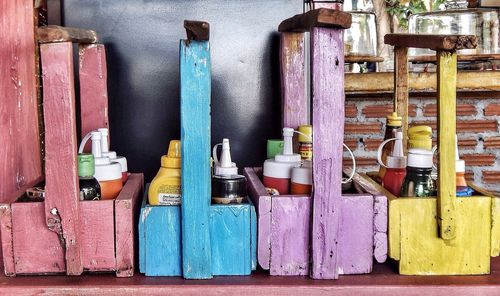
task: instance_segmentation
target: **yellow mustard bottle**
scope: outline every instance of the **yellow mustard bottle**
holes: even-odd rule
[[[161,167],[150,185],[148,192],[148,200],[150,205],[179,205],[181,201],[181,144],[179,140],[170,141],[167,155],[163,155],[161,158]]]

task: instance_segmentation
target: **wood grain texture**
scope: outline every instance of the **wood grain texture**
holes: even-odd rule
[[[129,277],[134,275],[135,264],[135,260],[137,216],[139,208],[144,185],[144,178],[143,174],[131,174],[129,177],[122,190],[114,202],[115,227],[116,261],[116,275],[119,277]]]
[[[210,26],[208,22],[201,21],[197,21],[185,20],[184,23],[184,27],[186,31],[188,41],[189,40],[207,41],[209,40],[210,32]]]
[[[0,2],[0,41],[0,96],[2,101],[0,105],[0,143],[2,143],[0,150],[0,202],[5,202],[11,195],[24,186],[31,183],[42,176],[41,155],[40,146],[36,76],[35,44],[34,27],[34,12],[33,1],[17,0]]]
[[[282,127],[289,127],[296,129],[301,125],[308,123],[308,116],[309,112],[308,101],[306,96],[305,55],[305,33],[298,33],[286,32],[281,34],[280,51],[280,61],[282,100]]]
[[[115,249],[114,204],[114,200],[102,200],[98,201],[81,201],[79,205],[80,217],[80,224],[78,225],[80,233],[79,238],[82,262],[84,270],[93,271],[114,271],[116,266]]]
[[[483,188],[477,186],[476,184],[468,182],[468,186],[470,187],[479,193],[486,196],[490,196],[492,203],[491,207],[492,211],[491,216],[491,256],[496,257],[500,255],[500,199],[498,195],[491,192]]]
[[[252,271],[251,238],[251,215],[250,211],[252,206],[249,204],[236,204],[232,205],[210,205],[210,230],[212,275],[249,275]]]
[[[391,45],[395,46],[419,48],[426,48],[436,50],[454,51],[462,49],[474,49],[477,45],[477,38],[473,35],[446,35],[424,34],[386,34],[384,38],[385,43]]]
[[[500,54],[491,53],[489,54],[457,54],[457,61],[481,61],[500,60]],[[437,59],[435,54],[433,55],[423,55],[413,56],[409,58],[410,63],[411,62],[429,62],[433,63],[437,62]]]
[[[443,239],[448,240],[455,238],[457,230],[456,228],[457,218],[455,211],[456,189],[455,148],[456,126],[456,82],[457,64],[456,53],[437,51],[438,65],[437,64],[438,81],[438,102],[437,106],[438,114],[438,156],[439,160],[438,169],[438,190],[437,206],[438,222],[440,229],[440,234]]]
[[[374,258],[378,263],[382,263],[386,261],[388,252],[387,240],[388,220],[388,203],[386,195],[374,195],[374,218],[373,222],[374,226],[374,237],[373,241],[374,247]]]
[[[15,274],[32,274],[55,273],[62,273],[66,271],[65,254],[65,249],[61,244],[57,234],[47,229],[45,218],[44,203],[40,202],[31,202],[27,203],[12,203],[12,230],[15,270]]]
[[[314,27],[341,28],[347,29],[351,26],[352,20],[351,14],[338,10],[323,8],[312,10],[302,14],[298,14],[281,22],[278,28],[278,32],[303,32],[310,31]]]
[[[249,203],[252,205],[250,209],[250,220],[251,226],[250,224],[251,238],[251,244],[250,249],[251,247],[250,253],[251,251],[251,269],[256,271],[257,267],[257,243],[258,245],[257,236],[257,222],[257,216],[255,208],[249,197]]]
[[[309,254],[310,238],[311,212],[311,197],[307,196],[272,196],[271,241],[270,274],[282,276],[289,275],[307,275],[309,272],[310,252]]]
[[[270,270],[271,250],[271,218],[272,216],[271,209],[272,211],[271,198],[260,180],[255,169],[246,167],[243,172],[247,180],[249,192],[249,196],[255,206],[258,218],[257,223],[258,227],[257,232],[257,257],[259,265],[266,270]]]
[[[192,41],[180,40],[180,75],[181,117],[181,135],[182,171],[181,175],[182,205],[182,226],[183,276],[189,279],[212,278],[212,273],[209,228],[209,209],[211,198],[210,163],[210,102],[211,80],[210,50],[208,41]]]
[[[107,68],[105,46],[101,44],[93,44],[89,45],[79,45],[79,68],[80,100],[81,134],[83,138],[86,134],[99,128],[109,128],[108,107],[107,74]],[[85,152],[90,152],[91,142],[86,147]]]
[[[12,212],[10,204],[0,204],[0,242],[2,243],[2,247],[1,251],[2,255],[2,261],[0,267],[4,272],[6,276],[16,276],[13,245],[12,220]]]
[[[73,66],[73,57],[72,44],[68,42],[44,44],[40,46],[42,66],[44,95],[43,93],[44,105],[45,141],[46,161],[45,165],[46,179],[46,194],[45,203],[46,223],[48,227],[59,235],[61,242],[65,247],[65,256],[68,275],[80,275],[83,270],[79,239],[79,187],[77,169],[77,151],[75,101]]]
[[[403,137],[405,140],[408,136],[408,122],[409,118],[408,113],[409,96],[408,87],[408,48],[396,46],[394,49],[394,104],[395,104],[394,109],[402,119],[402,127]],[[406,155],[407,149],[407,141],[403,141],[403,150]]]
[[[98,41],[97,33],[92,30],[83,29],[79,28],[63,27],[54,25],[50,25],[37,28],[37,41],[41,43],[49,43],[70,42],[82,44],[88,44],[97,43]]]
[[[338,236],[341,201],[341,191],[344,112],[344,68],[343,35],[341,29],[315,28],[311,31],[312,77],[313,135],[314,133],[313,144],[315,148],[313,162],[313,180],[315,188],[313,194],[312,245],[312,261],[311,276],[316,279],[333,279],[338,277],[337,269],[338,265]]]

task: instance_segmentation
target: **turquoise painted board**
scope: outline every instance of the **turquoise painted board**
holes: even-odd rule
[[[209,43],[206,41],[180,40],[180,74],[181,140],[182,168],[181,178],[182,202],[182,251],[184,278],[191,279],[206,279],[212,277],[211,257],[209,227],[209,212],[211,188],[210,175],[210,110],[211,72]]]
[[[250,211],[251,217],[250,221],[251,225],[250,224],[251,230],[251,246],[252,270],[256,270],[257,266],[257,243],[258,245],[257,238],[257,217],[255,207],[251,202],[250,198],[248,198],[249,201],[251,205]]]

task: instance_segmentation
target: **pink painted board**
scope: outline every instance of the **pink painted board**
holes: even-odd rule
[[[15,274],[32,274],[55,273],[61,273],[66,270],[66,266],[64,258],[64,251],[57,234],[51,231],[46,227],[44,202],[16,202],[11,205],[12,209],[12,230],[15,270]]]
[[[311,277],[317,279],[338,279],[338,255],[339,221],[341,206],[341,190],[344,123],[344,68],[343,35],[341,29],[320,28],[314,27],[311,32],[312,96],[313,145],[314,149],[313,168],[313,182],[315,187],[313,195],[312,248],[312,260]]]
[[[117,277],[130,277],[134,275],[134,255],[136,227],[138,221],[137,216],[143,190],[144,182],[143,174],[131,174],[128,179],[121,192],[115,201],[115,220],[116,257],[116,266],[115,268]]]
[[[65,242],[65,255],[68,275],[80,275],[83,270],[80,248],[79,235],[79,190],[77,170],[77,147],[75,101],[72,42],[40,44],[43,80],[43,89],[45,133],[45,143],[46,159],[45,166],[46,184],[45,213],[48,227],[62,237]]]
[[[372,272],[373,258],[373,232],[374,201],[372,195],[366,194],[362,195],[357,194],[353,195],[343,195],[341,201],[342,208],[340,220],[338,242],[339,240],[338,251],[338,268],[339,274],[363,274]]]
[[[281,34],[280,51],[280,60],[281,80],[283,117],[282,115],[282,126],[297,129],[297,127],[304,124],[308,124],[308,103],[306,91],[305,56],[305,33],[285,32]]]
[[[35,49],[34,22],[34,1],[18,0],[0,1],[0,97],[2,101],[0,107],[0,146],[0,202],[6,203],[6,199],[22,187],[31,183],[42,176],[41,156],[39,130]]]
[[[270,274],[283,276],[286,275],[307,275],[309,271],[310,218],[311,214],[311,197],[307,196],[282,196],[271,196],[272,202],[271,245],[271,253]]]
[[[81,121],[81,137],[85,136],[89,132],[101,128],[109,128],[108,109],[107,70],[105,47],[103,44],[81,44],[79,47],[79,70]],[[83,151],[90,152],[90,142]]]
[[[258,230],[257,236],[258,240],[257,249],[257,256],[259,265],[266,270],[270,269],[271,253],[271,198],[257,175],[261,172],[261,168],[244,168],[244,174],[247,179],[250,197],[255,206],[258,217]]]
[[[80,246],[83,268],[89,271],[114,271],[116,265],[115,254],[114,235],[115,231],[114,226],[114,200],[101,200],[99,201],[80,201],[79,207],[80,215],[80,223],[79,227],[80,233]]]

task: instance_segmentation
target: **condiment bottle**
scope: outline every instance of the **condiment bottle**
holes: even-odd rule
[[[127,181],[129,173],[128,172],[127,160],[125,157],[121,156],[117,156],[117,153],[114,151],[109,151],[109,143],[108,139],[109,135],[109,131],[108,128],[99,128],[98,130],[101,134],[101,151],[103,156],[105,157],[109,157],[112,162],[116,162],[120,163],[121,167],[122,175],[122,180],[124,184]]]
[[[102,137],[100,132],[94,131],[88,134],[82,139],[82,143],[80,145],[79,153],[82,153],[84,146],[90,138],[92,142],[92,153],[94,157],[95,167],[95,171],[94,176],[98,181],[101,188],[101,199],[113,199],[117,197],[123,187],[121,165],[117,162],[112,162],[109,157],[102,156],[101,147],[101,141]]]
[[[218,204],[241,203],[247,197],[246,184],[246,179],[243,175],[239,175],[237,166],[231,159],[229,139],[224,138],[222,143],[216,144],[213,148],[213,156],[215,172],[212,181],[212,202]],[[220,161],[217,156],[217,148],[222,145],[222,149]]]
[[[274,159],[268,159],[264,162],[263,169],[263,183],[265,187],[276,189],[281,195],[290,193],[290,186],[291,172],[292,168],[300,166],[301,156],[293,153],[293,146],[292,139],[294,131],[292,128],[283,128],[283,135],[284,145],[282,154],[277,154]]]
[[[463,197],[472,196],[473,190],[469,187],[468,186],[465,177],[465,161],[461,159],[460,159],[458,151],[458,140],[456,137],[456,145],[455,149],[456,155],[456,192],[457,196]]]
[[[302,125],[298,127],[298,131],[299,153],[301,156],[302,160],[312,160],[313,154],[312,133],[312,126],[310,125]]]
[[[170,140],[167,156],[166,154],[161,157],[161,166],[157,174],[151,183],[148,192],[148,200],[150,205],[177,205],[181,204],[181,144],[179,140]]]
[[[96,178],[94,178],[95,169],[95,165],[94,158],[92,154],[78,154],[78,170],[79,180],[80,196],[80,200],[101,200],[101,189],[99,183]]]
[[[386,117],[386,128],[384,137],[384,141],[395,138],[397,132],[402,132],[402,117],[398,116],[396,112],[392,112],[391,114]],[[386,163],[387,157],[393,149],[394,143],[388,142],[382,150],[381,159],[382,163]],[[380,179],[383,179],[387,168],[381,165],[379,171],[378,175]]]
[[[402,186],[400,197],[424,197],[435,196],[436,192],[434,183],[431,177],[431,174],[433,166],[433,152],[427,149],[415,148],[409,148],[408,153],[407,166],[405,179]]]
[[[409,148],[419,148],[428,150],[432,150],[432,128],[428,126],[414,126],[408,129],[409,144]]]
[[[406,175],[406,158],[403,154],[403,136],[402,132],[398,131],[395,138],[389,139],[385,141],[379,146],[378,151],[378,161],[380,166],[386,168],[386,171],[382,180],[382,186],[394,195],[397,196],[400,194],[402,185]],[[393,150],[388,157],[387,155],[387,165],[383,163],[382,156],[383,150],[386,145],[394,140]]]
[[[305,160],[301,167],[296,167],[292,168],[291,177],[291,194],[300,195],[310,195],[312,191],[312,161]]]

